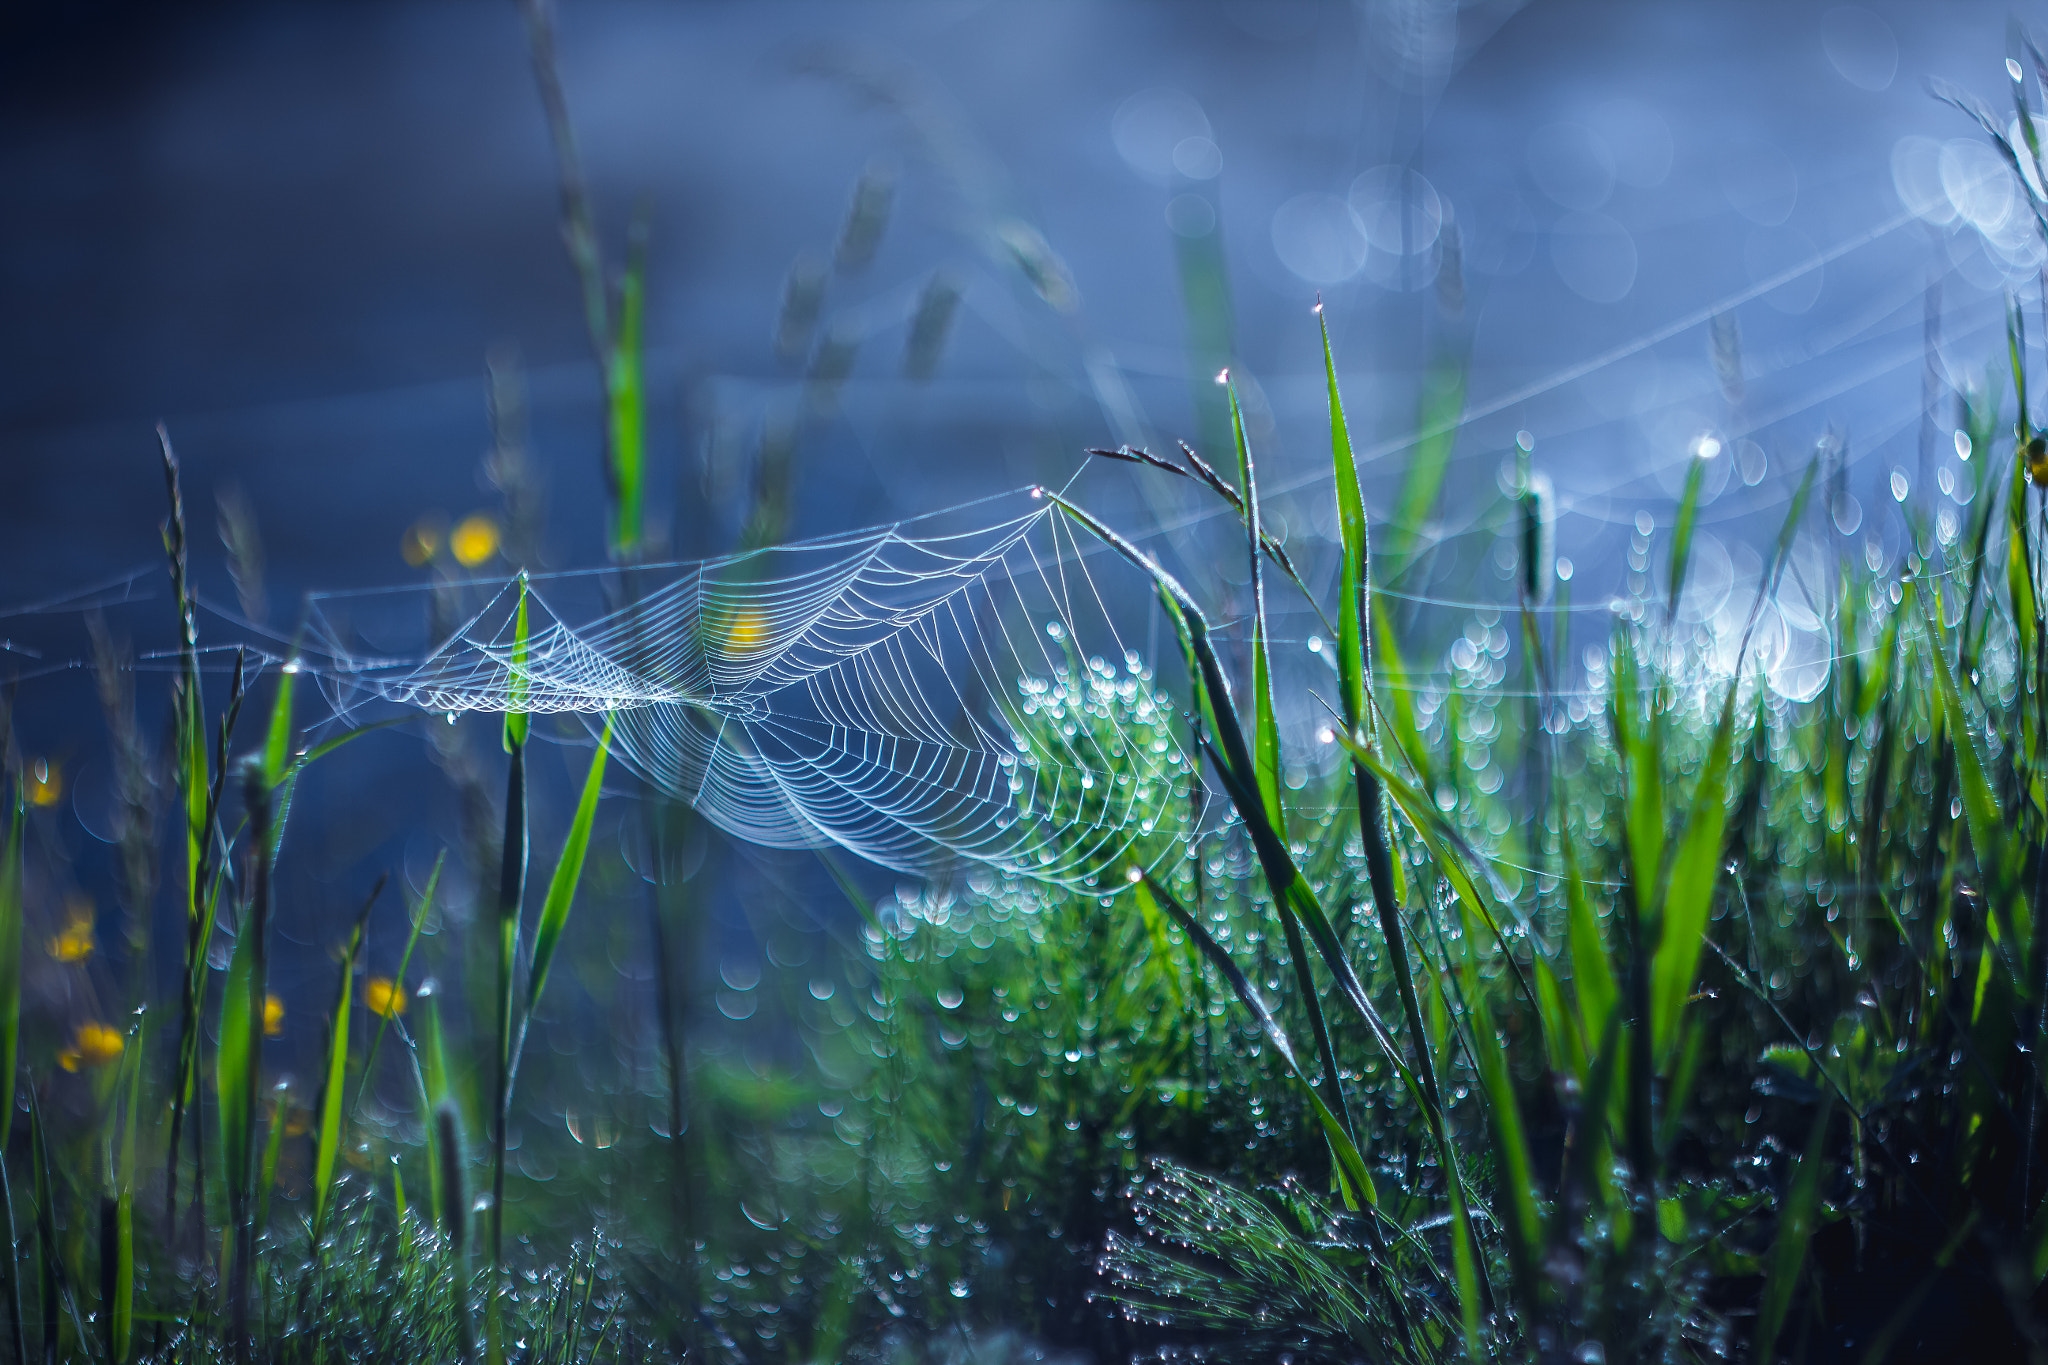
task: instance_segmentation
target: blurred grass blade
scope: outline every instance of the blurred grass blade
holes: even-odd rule
[[[1595,917],[1573,839],[1561,840],[1564,861],[1567,920],[1567,947],[1571,958],[1573,982],[1584,1031],[1588,1040],[1603,1035],[1618,998],[1614,970]]]
[[[507,674],[507,704],[503,724],[505,749],[509,753],[523,747],[529,734],[530,720],[526,707],[530,695],[531,681],[528,673],[530,644],[529,639],[528,584],[527,576],[523,571],[519,577],[519,594],[515,611],[514,638]]]
[[[1652,957],[1652,1044],[1661,1068],[1666,1067],[1677,1038],[1678,1019],[1693,988],[1713,900],[1719,879],[1728,812],[1727,799],[1739,678],[1730,684],[1671,867],[1661,917],[1661,935]]]
[[[366,1055],[362,1075],[351,1113],[360,1108],[363,1095],[371,1083],[381,1043],[392,1020],[404,1009],[407,971],[423,927],[431,911],[447,855],[444,849],[438,853],[427,883],[413,917],[407,942],[392,980],[393,995],[390,1009],[380,1012],[377,1027]]]
[[[534,937],[526,1009],[530,1012],[536,1005],[545,986],[551,963],[566,925],[586,857],[595,813],[599,802],[612,731],[612,716],[607,712],[605,723],[592,757],[572,823],[549,884]]]
[[[310,1233],[311,1244],[316,1258],[331,1204],[334,1170],[340,1149],[356,965],[370,914],[386,882],[380,875],[357,920],[341,959],[336,1000],[330,1023],[329,1053],[317,1132],[313,1180],[314,1207]]]
[[[1804,1151],[1790,1175],[1787,1192],[1780,1207],[1777,1233],[1770,1251],[1758,1320],[1755,1357],[1759,1362],[1770,1362],[1804,1268],[1819,1203],[1820,1183],[1825,1170],[1824,1156],[1826,1137],[1835,1099],[1830,1090],[1823,1100]]]
[[[262,1161],[258,1167],[255,1223],[260,1230],[269,1227],[270,1198],[275,1191],[285,1135],[289,1127],[290,1101],[289,1084],[281,1081],[274,1091]]]
[[[260,1030],[262,1009],[258,1003],[252,1017],[250,984],[252,973],[253,935],[245,924],[232,949],[221,998],[218,1020],[219,1038],[215,1067],[217,1114],[224,1166],[233,1188],[234,1173],[243,1169],[248,1157],[245,1149],[253,1123],[248,1108],[252,1023]]]
[[[1536,1178],[1518,1098],[1515,1093],[1507,1058],[1487,1005],[1488,988],[1482,980],[1475,947],[1478,926],[1471,922],[1476,912],[1466,906],[1467,927],[1460,939],[1459,978],[1464,1001],[1463,1015],[1473,1043],[1473,1055],[1487,1106],[1493,1136],[1514,1277],[1523,1312],[1531,1322],[1540,1319],[1542,1294],[1543,1228],[1536,1200]]]
[[[1690,458],[1675,523],[1668,570],[1669,594],[1666,619],[1676,621],[1687,571],[1707,460],[1695,451]]]
[[[1466,374],[1463,358],[1452,356],[1441,359],[1427,373],[1418,418],[1418,434],[1392,518],[1386,582],[1399,579],[1411,566],[1423,532],[1436,505],[1445,477],[1464,407]]]
[[[2017,953],[2024,960],[2031,941],[2031,917],[2022,897],[2012,895],[2006,862],[2005,817],[1971,727],[1947,655],[1940,626],[1938,589],[1921,592],[1920,605],[1927,632],[1941,718],[1945,721],[1955,758],[1961,803],[1971,843],[1984,878],[1987,905],[1994,914],[2002,912],[2012,915],[2018,941]]]
[[[111,1355],[117,1365],[123,1365],[133,1358],[133,1333],[136,1268],[134,1221],[134,1196],[138,1177],[137,1162],[138,1127],[142,1102],[141,1082],[146,1038],[146,1021],[139,1021],[126,1048],[127,1090],[122,1118],[115,1196],[115,1258],[112,1302],[102,1308],[109,1315]]]
[[[608,467],[614,503],[612,548],[615,559],[626,563],[638,558],[644,534],[644,480],[645,408],[642,353],[646,234],[644,219],[636,219],[627,270],[620,285],[617,332],[605,360],[608,397],[610,459]]]

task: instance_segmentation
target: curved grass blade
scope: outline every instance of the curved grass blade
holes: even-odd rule
[[[414,916],[407,942],[393,979],[393,989],[397,993],[393,1007],[380,1015],[379,1022],[366,1055],[363,1072],[351,1110],[352,1114],[359,1110],[363,1095],[371,1081],[382,1040],[393,1019],[403,1008],[406,974],[410,961],[435,898],[446,855],[445,848],[437,856]]]
[[[539,1000],[569,915],[588,850],[591,830],[600,797],[612,728],[612,717],[607,714],[560,857],[552,874],[534,937],[529,987],[525,1007],[530,1013]]]
[[[1148,873],[1142,873],[1133,886],[1142,906],[1148,906],[1155,913],[1162,908],[1180,927],[1225,978],[1304,1091],[1336,1155],[1348,1186],[1366,1205],[1378,1205],[1376,1186],[1347,1126],[1332,1111],[1301,1064],[1287,1035],[1243,972],[1202,923],[1184,908],[1166,887]]]

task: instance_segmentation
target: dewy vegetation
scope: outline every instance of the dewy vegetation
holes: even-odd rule
[[[1449,688],[1417,687],[1374,591],[1367,521],[1327,335],[1329,431],[1342,543],[1328,696],[1276,697],[1267,598],[1308,588],[1262,523],[1257,464],[1232,390],[1233,479],[1192,454],[1102,453],[1208,487],[1241,519],[1253,593],[1248,633],[1222,645],[1201,602],[1109,524],[1061,497],[1058,513],[1150,578],[1181,654],[1163,676],[1075,670],[1035,693],[1034,722],[1199,751],[1231,816],[1191,844],[1160,828],[1123,884],[1084,895],[980,871],[875,906],[833,865],[854,904],[843,962],[764,983],[805,1048],[783,1066],[689,1036],[683,953],[702,920],[681,879],[647,892],[592,843],[608,756],[601,736],[566,827],[533,878],[519,628],[503,727],[502,828],[475,908],[442,907],[442,863],[405,906],[410,927],[392,976],[365,977],[369,907],[339,941],[324,1064],[309,1094],[275,1093],[265,1059],[273,865],[292,856],[294,797],[360,729],[305,743],[288,668],[255,696],[239,659],[223,695],[205,686],[177,464],[165,440],[169,561],[181,644],[174,690],[172,876],[185,933],[151,948],[173,990],[130,973],[129,1017],[56,1037],[21,1010],[32,862],[61,852],[37,833],[39,772],[8,744],[0,850],[0,1059],[21,1100],[0,1110],[0,1210],[8,1226],[0,1337],[16,1360],[866,1360],[1035,1358],[1041,1347],[1254,1360],[2021,1359],[2048,1351],[2048,855],[2048,437],[2033,427],[2019,307],[2012,311],[2012,428],[1978,404],[1970,419],[1987,478],[1966,526],[1916,526],[1907,560],[1889,575],[1845,563],[1835,585],[1836,664],[1815,700],[1790,704],[1761,686],[1746,634],[1731,671],[1677,627],[1701,480],[1695,467],[1664,546],[1664,593],[1617,617],[1589,707],[1567,708],[1538,496],[1527,494],[1520,612],[1479,628]],[[639,912],[654,950],[656,1067],[610,1092],[557,1065],[545,1103],[530,1100],[533,1028],[573,963],[611,952],[605,924]],[[614,293],[582,195],[540,16],[535,41],[564,164],[569,234],[607,381],[613,554],[629,570],[642,547],[638,257]],[[1338,764],[1303,788],[1283,779],[1280,708],[1321,707]],[[636,815],[659,867],[694,833],[688,809],[650,797]],[[1824,453],[1792,497],[1756,600],[1765,603],[1802,527]],[[2014,66],[2025,145],[2000,147],[2043,183],[2027,98]],[[471,984],[407,993],[429,959]],[[1407,501],[1430,502],[1442,470],[1419,466]],[[82,957],[75,926],[47,951]]]

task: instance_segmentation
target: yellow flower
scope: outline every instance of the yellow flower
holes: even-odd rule
[[[272,994],[266,996],[263,1013],[264,1034],[268,1037],[276,1037],[282,1033],[285,1014],[285,1007],[280,998]]]
[[[463,567],[476,567],[492,557],[497,552],[500,542],[500,531],[494,520],[487,515],[479,513],[466,518],[455,527],[449,538],[449,550]]]
[[[368,979],[364,989],[365,1006],[373,1013],[389,1019],[403,1013],[407,1004],[405,988],[388,978],[376,976]]]
[[[38,759],[28,766],[26,792],[29,804],[41,808],[46,808],[54,805],[62,798],[64,787],[61,770],[46,759]]]
[[[2041,436],[2036,436],[2024,447],[2024,453],[2028,477],[2036,486],[2048,486],[2048,440]]]
[[[50,956],[59,963],[75,963],[84,961],[91,956],[95,948],[94,916],[91,902],[75,900],[70,903],[68,918],[64,929],[47,941],[47,950]]]
[[[442,524],[437,518],[425,517],[414,523],[401,537],[401,554],[405,561],[413,567],[423,567],[433,559],[440,549],[443,532]]]
[[[763,613],[752,608],[737,608],[729,615],[724,623],[722,647],[727,654],[744,653],[762,644],[769,637],[769,625]]]
[[[77,1026],[72,1046],[60,1051],[58,1058],[60,1065],[67,1071],[75,1072],[84,1067],[100,1067],[116,1061],[124,1050],[124,1037],[112,1027],[93,1021],[87,1021]]]

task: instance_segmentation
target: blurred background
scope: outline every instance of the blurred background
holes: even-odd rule
[[[1517,597],[1517,496],[1538,485],[1554,542],[1540,568],[1598,641],[1611,595],[1645,592],[1651,544],[1695,460],[1708,460],[1687,612],[1711,632],[1739,627],[1779,514],[1817,449],[1827,477],[1823,533],[1876,568],[1898,561],[1914,524],[1950,536],[1976,488],[1965,401],[1995,412],[2007,290],[2019,289],[2038,346],[2039,234],[2005,168],[1967,117],[1929,93],[1947,80],[2006,110],[2007,6],[1357,0],[1353,3],[560,4],[558,70],[609,266],[645,251],[650,552],[674,560],[885,522],[1080,473],[1079,496],[1155,544],[1228,614],[1241,556],[1201,489],[1086,460],[1084,447],[1189,442],[1227,459],[1219,370],[1240,380],[1279,534],[1305,546],[1332,530],[1325,400],[1313,304],[1324,302],[1373,512],[1398,569],[1418,672],[1473,668]],[[517,4],[477,3],[15,5],[0,34],[0,660],[23,749],[47,765],[51,839],[79,886],[44,888],[39,915],[114,901],[124,793],[102,714],[129,707],[135,744],[162,747],[171,616],[158,546],[165,499],[153,425],[163,420],[183,460],[205,643],[291,640],[306,594],[604,563],[603,388],[561,231],[558,166]],[[304,840],[280,873],[297,909],[281,980],[312,971],[379,869],[418,889],[437,851],[489,827],[482,730],[466,744],[392,735],[301,797]],[[694,1009],[744,1021],[763,960],[801,965],[846,915],[807,909],[763,927],[760,885],[805,906],[831,896],[816,867],[759,858],[719,884]],[[1825,565],[1815,553],[1809,616],[1783,612],[1764,659],[1780,692],[1811,697],[1827,674]],[[536,829],[559,830],[581,758],[569,747],[539,781]],[[598,946],[633,991],[649,989],[636,930],[623,919]],[[129,698],[94,689],[93,649],[142,655]],[[430,748],[448,782],[389,783]],[[602,1035],[608,987],[596,984],[576,1029]],[[647,1053],[626,992],[610,1023]],[[636,872],[632,818],[603,827]],[[93,644],[89,605],[115,624]]]

